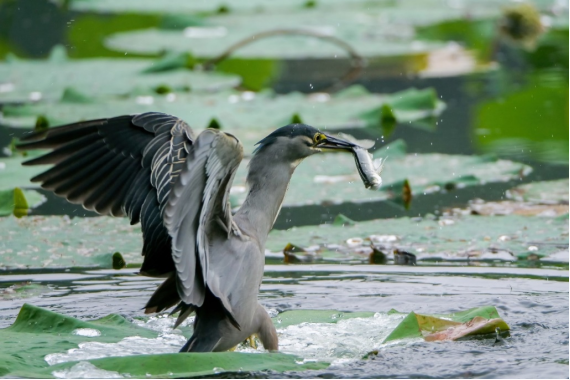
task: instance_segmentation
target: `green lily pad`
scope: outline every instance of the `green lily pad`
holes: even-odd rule
[[[232,352],[214,353],[164,353],[148,355],[126,355],[123,348],[115,352],[110,344],[129,339],[153,339],[158,337],[159,333],[131,322],[118,315],[112,314],[96,320],[84,321],[24,303],[13,325],[0,330],[0,340],[4,343],[0,347],[0,370],[4,377],[48,378],[55,377],[70,377],[82,370],[94,377],[116,376],[177,378],[220,374],[226,372],[253,372],[271,370],[276,372],[326,369],[330,365],[323,359],[302,359],[303,352],[293,355],[282,353],[270,353],[262,351],[257,353]],[[389,333],[383,343],[399,340],[423,338],[427,341],[440,340],[455,340],[462,336],[495,333],[497,327],[504,333],[510,328],[500,317],[493,306],[484,306],[449,314],[422,315],[412,312],[407,315],[392,310],[379,320],[380,314],[369,312],[342,312],[334,310],[300,310],[286,311],[273,318],[278,330],[286,334],[294,324],[300,327],[306,324],[324,325],[337,323],[341,321],[345,324],[352,319],[361,325],[368,320],[375,321],[375,327],[386,328]],[[85,350],[91,344],[109,344],[107,352],[103,353],[99,347],[94,355],[86,351],[78,357],[77,351]],[[309,349],[307,356],[314,355]],[[402,317],[398,325],[394,324]]]
[[[225,13],[232,13],[236,12],[240,13],[249,12],[261,13],[288,10],[301,10],[308,7],[307,0],[276,0],[269,2],[262,0],[245,1],[237,0],[219,0],[204,2],[190,2],[183,0],[172,0],[167,3],[161,4],[152,1],[144,0],[126,0],[118,3],[108,0],[95,1],[91,0],[79,0],[70,4],[71,9],[85,11],[107,13],[121,13],[125,12],[148,13],[211,13],[223,13],[226,8]],[[348,3],[343,0],[327,0],[315,2],[314,6],[321,8],[353,8],[356,6],[361,7],[370,3],[369,0],[355,0]]]
[[[273,229],[267,241],[266,248],[274,252],[279,252],[289,243],[304,247],[319,245],[321,249],[311,255],[325,255],[327,251],[332,250],[344,257],[344,261],[349,260],[358,260],[362,262],[369,262],[369,256],[374,253],[369,244],[373,244],[391,257],[396,249],[405,250],[416,255],[418,261],[429,260],[516,261],[518,256],[530,250],[543,256],[548,256],[568,247],[567,237],[568,231],[567,219],[549,218],[534,218],[515,215],[496,217],[468,215],[460,217],[437,220],[418,220],[407,218],[375,220],[357,223],[353,226],[342,226],[328,225],[295,227],[286,231]]]
[[[375,6],[368,3],[361,3],[354,6],[329,7],[325,12],[318,7],[308,9],[296,8],[274,12],[242,13],[232,13],[208,17],[209,25],[201,30],[200,35],[192,30],[178,31],[154,29],[120,33],[110,37],[107,41],[107,46],[114,50],[150,54],[156,54],[162,51],[182,51],[190,48],[193,55],[200,57],[213,57],[219,55],[229,46],[241,40],[268,30],[281,29],[301,29],[333,36],[346,42],[362,55],[369,58],[394,57],[424,53],[443,45],[438,42],[420,42],[415,39],[414,26],[428,25],[446,20],[463,18],[465,11],[443,6],[432,7],[428,9],[418,2],[411,6],[407,5],[385,6]],[[271,38],[261,39],[234,52],[233,56],[239,58],[262,58],[279,59],[324,58],[344,57],[346,53],[340,48],[329,43],[302,36],[276,36]],[[477,18],[498,15],[499,11],[490,7],[470,7],[470,17]],[[394,28],[398,28],[398,38],[394,38]],[[373,66],[378,63],[373,61],[368,63]],[[202,38],[205,34],[210,38]],[[385,21],[379,23],[379,18]]]
[[[22,60],[0,63],[0,73],[1,83],[9,90],[0,92],[0,103],[13,103],[43,100],[56,101],[62,99],[67,100],[71,98],[69,92],[79,92],[87,96],[127,95],[136,92],[153,92],[157,87],[165,85],[175,90],[210,91],[231,88],[239,84],[241,79],[234,75],[197,72],[182,69],[149,74],[141,72],[153,64],[154,60],[144,59],[97,59],[69,60],[62,58],[57,54],[53,53],[48,60]],[[74,88],[67,91],[66,97],[66,88]]]
[[[491,160],[487,157],[437,154],[424,154],[404,155],[402,151],[404,145],[397,141],[374,153],[376,158],[389,158],[382,172],[383,186],[379,191],[371,191],[364,188],[351,154],[325,153],[309,158],[297,168],[284,201],[284,208],[312,205],[340,204],[349,202],[363,204],[402,197],[406,180],[408,181],[413,197],[428,193],[496,182],[505,182],[529,174],[532,169],[526,165],[506,160]],[[20,173],[16,168],[22,158],[0,159],[0,165],[3,161],[10,174],[5,176],[0,170],[0,178],[7,178],[6,183],[21,186],[35,174],[47,169],[44,167],[24,167]],[[248,158],[239,167],[233,186],[232,204],[237,205],[242,204],[246,196],[246,180]],[[262,136],[259,132],[254,134],[242,133],[237,135],[246,139],[256,136],[252,141],[258,140]],[[251,142],[250,149],[254,146]]]
[[[49,366],[45,359],[47,354],[63,353],[87,341],[91,342],[114,343],[128,337],[156,338],[159,333],[136,325],[117,315],[112,314],[94,321],[83,321],[24,303],[16,320],[10,327],[0,330],[0,372],[3,376],[35,378],[54,377],[59,373],[64,373],[85,362],[91,363],[91,368],[142,378],[150,375],[156,377],[185,377],[200,376],[225,372],[260,371],[269,369],[275,371],[322,369],[329,365],[324,362],[311,362],[300,364],[298,357],[280,353],[249,354],[236,352],[176,354],[140,355],[121,357],[107,357],[76,362],[66,362]]]
[[[96,218],[76,218],[71,220],[67,217],[28,217],[19,219],[12,217],[0,218],[2,228],[0,246],[0,268],[53,268],[86,267],[113,268],[113,254],[120,250],[125,262],[132,264],[138,264],[142,263],[141,251],[142,247],[142,235],[140,231],[140,226],[130,226],[126,219]]]
[[[286,231],[276,229],[270,233],[266,246],[271,252],[281,252],[288,243],[303,247],[319,246],[319,250],[310,252],[313,261],[324,258],[333,262],[355,261],[368,263],[373,252],[370,246],[371,242],[386,254],[388,259],[392,258],[395,248],[416,254],[418,261],[449,260],[478,261],[516,261],[517,256],[530,252],[546,257],[567,248],[568,219],[552,218],[536,218],[514,215],[499,217],[487,217],[474,215],[438,220],[418,220],[406,218],[377,220],[357,223],[353,226],[329,225],[296,227]],[[35,216],[18,219],[12,217],[0,218],[0,268],[41,268],[86,267],[113,268],[113,252],[119,251],[131,268],[141,264],[142,235],[139,226],[132,226],[123,218],[97,217],[93,218],[41,217]]]
[[[533,202],[508,201],[492,202],[478,202],[471,202],[468,207],[472,213],[475,213],[479,215],[508,215],[513,214],[527,216],[535,216],[545,217],[561,216],[569,213],[569,204],[537,204]]]
[[[497,329],[505,333],[510,329],[506,322],[500,318],[496,308],[491,305],[467,310],[462,312],[444,315],[440,315],[434,316],[417,314],[413,312],[409,313],[384,341],[383,343],[398,340],[414,338],[422,338],[427,341],[446,340],[455,340],[466,336],[475,335],[481,335],[495,333]]]
[[[347,154],[322,154],[309,158],[296,169],[284,201],[284,208],[311,205],[321,205],[340,204],[349,202],[361,205],[402,196],[404,183],[407,178],[414,197],[427,193],[479,185],[495,182],[505,182],[530,173],[531,168],[523,164],[504,160],[490,161],[485,157],[437,154],[400,155],[395,146],[390,145],[374,153],[375,159],[389,157],[381,175],[383,180],[383,186],[377,191],[366,190],[357,172],[353,157]],[[239,167],[234,186],[236,190],[235,199],[238,204],[242,203],[246,195],[245,188],[246,164]],[[396,157],[392,157],[392,151],[397,152]]]
[[[161,354],[155,355],[141,355],[122,357],[112,357],[89,360],[96,368],[128,375],[138,378],[149,377],[185,378],[209,375],[215,375],[226,372],[250,372],[271,370],[276,372],[293,371],[314,370],[327,368],[329,364],[321,362],[312,362],[304,364],[298,364],[299,359],[295,356],[278,353],[271,353],[255,354],[235,352],[224,352],[220,353]],[[72,368],[76,363],[72,362],[59,364],[49,368],[53,373]]]
[[[522,201],[548,205],[563,204],[569,204],[569,194],[568,190],[569,186],[569,179],[562,179],[560,180],[535,182],[519,186],[507,192],[507,197],[518,201]]]
[[[43,165],[35,167],[31,166],[22,166],[22,162],[26,161],[32,158],[31,156],[12,155],[14,156],[0,158],[0,190],[9,190],[11,191],[16,187],[24,188],[34,186],[30,181],[31,178],[37,174],[50,168],[51,165]]]
[[[51,372],[46,370],[48,365],[44,358],[47,354],[64,351],[75,347],[89,338],[73,333],[78,329],[93,329],[101,334],[95,339],[100,342],[117,342],[126,337],[137,335],[142,337],[153,338],[157,336],[156,332],[133,325],[122,317],[113,314],[95,321],[86,322],[24,303],[16,320],[10,327],[0,330],[0,338],[3,343],[0,349],[0,371],[4,376],[17,377],[52,377]]]
[[[307,95],[296,93],[285,95],[277,95],[271,91],[264,91],[256,94],[252,92],[225,91],[214,94],[194,94],[190,93],[161,95],[155,94],[136,97],[99,99],[95,102],[44,102],[19,106],[4,106],[2,124],[10,126],[33,128],[38,117],[43,117],[52,126],[91,119],[152,111],[157,111],[175,115],[183,119],[197,131],[211,127],[214,119],[216,127],[236,134],[250,153],[253,149],[254,144],[275,129],[291,122],[291,118],[295,115],[305,123],[331,131],[350,128],[369,128],[379,136],[383,133],[381,117],[373,114],[385,104],[393,109],[394,122],[405,123],[420,121],[427,117],[439,115],[445,108],[445,104],[438,99],[433,89],[418,90],[410,89],[388,95],[372,94],[363,90],[349,96],[344,92],[331,96],[327,94]],[[354,86],[344,91],[360,90],[361,86]],[[22,119],[27,120],[28,125],[23,124]],[[409,126],[417,126],[413,123]]]

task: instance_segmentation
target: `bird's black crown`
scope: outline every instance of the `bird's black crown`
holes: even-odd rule
[[[291,124],[280,128],[276,130],[263,139],[256,143],[257,146],[253,153],[255,153],[272,144],[280,137],[286,137],[293,138],[299,136],[306,136],[312,139],[316,134],[320,132],[319,130],[311,126],[297,123],[298,124]]]

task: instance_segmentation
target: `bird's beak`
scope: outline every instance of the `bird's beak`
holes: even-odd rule
[[[357,147],[357,145],[348,141],[333,137],[325,134],[326,139],[322,140],[318,145],[319,148],[334,149],[338,149],[342,150],[351,151],[355,147]]]

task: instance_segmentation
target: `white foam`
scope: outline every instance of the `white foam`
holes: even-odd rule
[[[64,353],[59,353],[49,354],[43,359],[50,365],[72,361],[90,360],[107,357],[129,356],[134,355],[150,354],[173,353],[177,352],[187,340],[182,335],[172,334],[166,334],[154,339],[145,338],[137,336],[127,337],[116,343],[88,342],[80,343],[78,348],[71,349]]]
[[[118,372],[112,371],[103,370],[88,362],[83,361],[76,364],[70,368],[65,370],[57,371],[53,371],[52,375],[57,378],[75,378],[79,379],[92,378],[100,378],[111,379],[124,378]]]
[[[96,337],[101,335],[101,333],[100,331],[96,329],[86,328],[78,328],[80,329],[75,329],[72,333],[72,334],[81,336],[92,337]]]
[[[49,365],[72,361],[88,360],[106,357],[126,356],[144,354],[177,353],[187,340],[178,329],[172,330],[175,319],[164,315],[162,316],[152,317],[145,321],[139,320],[134,321],[137,325],[159,332],[158,338],[145,338],[138,336],[127,337],[116,343],[88,342],[79,343],[78,348],[69,349],[66,353],[56,353],[46,355],[44,359]],[[192,323],[193,318],[189,318],[182,324],[185,325]],[[80,336],[81,334],[75,333],[79,330],[89,330],[98,331],[94,329],[78,329],[73,332]]]
[[[321,361],[327,361],[336,367],[341,367],[346,364],[360,359],[366,354],[373,350],[381,347],[383,341],[404,317],[400,314],[391,315],[376,313],[372,318],[354,318],[339,320],[336,324],[330,323],[303,323],[277,329],[279,341],[279,352],[295,355],[303,359],[302,362]],[[236,348],[237,352],[260,353],[265,351],[260,343],[256,349],[246,344],[241,344]]]
[[[390,315],[377,313],[373,317],[342,319],[335,324],[331,323],[303,323],[282,328],[278,328],[279,344],[280,352],[296,355],[301,358],[302,362],[321,361],[327,361],[336,367],[341,367],[346,364],[360,359],[367,353],[380,347],[382,342],[404,317],[400,314]],[[176,318],[164,316],[150,317],[147,321],[135,320],[136,324],[159,332],[159,337],[152,339],[135,336],[125,338],[116,343],[86,342],[79,344],[78,348],[71,349],[64,353],[57,353],[46,355],[45,360],[50,365],[72,361],[82,361],[105,357],[112,357],[145,354],[177,353],[187,340],[178,329],[171,330]],[[259,347],[253,348],[246,344],[240,344],[235,351],[241,352],[258,353],[265,352],[261,343],[257,342]],[[81,377],[79,376],[67,376],[63,371],[60,377]],[[92,377],[101,377],[97,374],[87,374]],[[193,323],[188,320],[185,324]]]

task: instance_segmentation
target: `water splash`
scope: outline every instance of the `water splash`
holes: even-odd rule
[[[73,331],[72,334],[80,336],[92,337],[96,337],[101,335],[101,333],[99,330],[90,328],[78,328]]]
[[[182,334],[181,330],[172,328],[176,319],[165,316],[152,317],[145,321],[141,320],[134,320],[135,324],[159,332],[159,336],[153,339],[137,336],[127,337],[116,343],[86,342],[79,344],[78,348],[69,349],[66,353],[59,353],[49,354],[43,359],[50,365],[72,361],[88,360],[106,357],[127,356],[133,355],[148,354],[175,353],[184,345],[187,339]],[[77,329],[80,330],[91,330],[98,331],[93,329]],[[185,321],[184,325],[188,325],[190,322]]]
[[[103,370],[88,362],[82,361],[67,369],[59,371],[53,371],[52,375],[57,378],[75,378],[79,379],[94,378],[111,379],[124,378],[118,372],[112,371]]]

